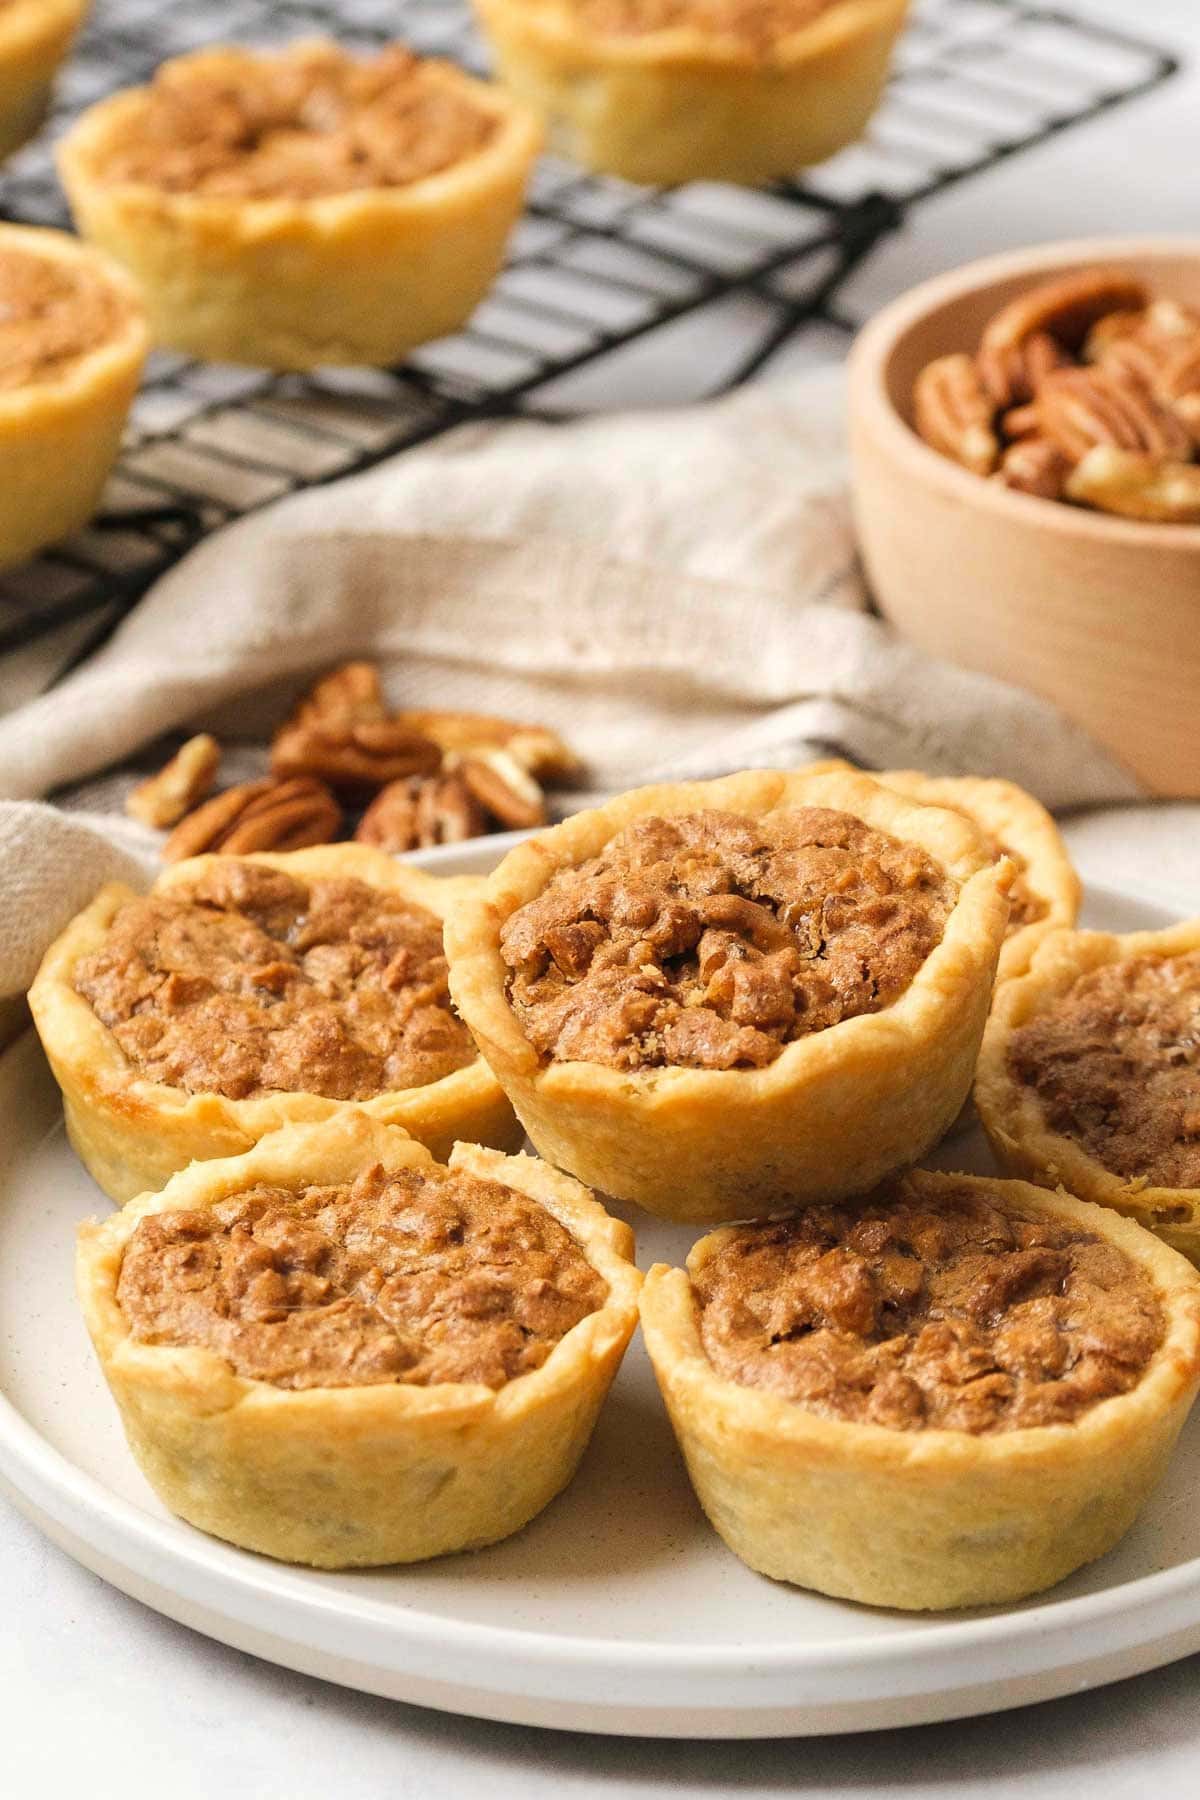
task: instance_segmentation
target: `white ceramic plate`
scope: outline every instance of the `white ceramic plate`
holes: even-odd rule
[[[483,1552],[402,1570],[332,1574],[291,1569],[207,1538],[164,1512],[134,1466],[89,1348],[71,1291],[75,1222],[108,1206],[66,1147],[55,1089],[31,1035],[0,1060],[0,1484],[55,1542],[120,1588],[195,1629],[284,1665],[384,1696],[502,1720],[635,1735],[754,1736],[825,1733],[960,1717],[1056,1696],[1148,1669],[1200,1649],[1200,1411],[1185,1434],[1161,1492],[1122,1546],[1045,1597],[1016,1608],[917,1618],[827,1600],[756,1577],[722,1547],[695,1505],[640,1345],[633,1346],[573,1487],[517,1538]],[[1167,923],[1170,911],[1135,897],[1095,893],[1089,922],[1122,931]],[[640,1260],[684,1256],[687,1232],[639,1220]],[[987,1167],[977,1139],[960,1135],[938,1154],[943,1166]],[[495,843],[433,859],[441,870],[478,868],[495,858]]]

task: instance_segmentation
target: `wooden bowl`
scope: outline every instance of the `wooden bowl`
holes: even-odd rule
[[[914,643],[953,662],[1009,680],[1050,699],[1117,757],[1153,794],[1200,797],[1200,526],[1140,523],[1024,495],[973,474],[925,445],[911,427],[912,391],[919,369],[941,353],[975,349],[986,320],[1017,293],[1053,275],[1094,264],[1121,266],[1145,280],[1151,292],[1200,306],[1200,239],[1154,239],[1062,243],[995,256],[919,285],[886,308],[858,335],[849,362],[849,410],[857,527],[866,570],[882,612]]]

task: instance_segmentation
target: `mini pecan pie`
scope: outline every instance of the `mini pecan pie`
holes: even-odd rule
[[[87,9],[87,0],[0,0],[0,160],[16,149],[40,129],[50,99],[53,80]]]
[[[980,1056],[976,1086],[976,1104],[993,1150],[1005,1168],[1048,1186],[1065,1183],[1074,1193],[1130,1215],[1200,1264],[1200,920],[1162,930],[1121,936],[1095,932],[1055,932],[1044,941],[1024,978],[1000,990]]]
[[[920,1155],[945,1132],[966,1097],[1006,922],[1010,864],[995,865],[976,829],[958,814],[915,804],[850,770],[839,768],[792,773],[752,772],[715,781],[644,788],[570,820],[512,850],[483,887],[452,909],[446,933],[454,1000],[540,1152],[587,1182],[669,1217],[706,1223],[858,1191]]]
[[[657,1265],[644,1283],[642,1316],[647,1346],[698,1496],[713,1525],[736,1555],[766,1575],[862,1602],[918,1610],[1007,1602],[1045,1588],[1111,1548],[1132,1524],[1159,1478],[1200,1383],[1200,1280],[1187,1263],[1139,1227],[1109,1211],[1017,1182],[916,1171],[851,1204],[815,1206],[792,1220],[720,1230],[695,1245],[685,1270]]]
[[[541,135],[534,119],[499,90],[395,44],[371,59],[357,59],[328,42],[310,41],[269,53],[217,47],[174,59],[160,67],[151,85],[115,95],[89,110],[68,135],[61,150],[61,171],[80,229],[130,266],[144,287],[157,340],[189,353],[289,370],[341,363],[395,363],[413,346],[458,328],[496,274]]]
[[[548,119],[556,146],[585,165],[640,183],[668,185],[699,179],[757,184],[823,160],[860,135],[878,102],[908,0],[474,0],[507,84]]]
[[[998,779],[967,777],[930,777],[916,771],[890,771],[875,777],[883,784],[920,802],[959,811],[974,822],[998,858],[1006,855],[1017,869],[1009,893],[1010,910],[1007,936],[1000,955],[997,978],[1000,982],[1024,972],[1038,944],[1052,930],[1075,925],[1081,898],[1080,882],[1052,817],[1040,803],[1016,784]]]
[[[0,567],[15,563],[82,526],[93,512],[116,455],[146,353],[147,335],[141,300],[123,270],[62,232],[0,224]]]
[[[81,1231],[76,1274],[86,1321],[138,1463],[167,1506],[208,1533],[285,1560],[329,1568],[408,1562],[497,1541],[530,1521],[571,1480],[633,1329],[640,1278],[632,1263],[632,1235],[575,1182],[532,1160],[459,1144],[444,1167],[402,1132],[350,1111],[317,1125],[286,1127],[237,1157],[195,1165],[175,1175],[163,1191]]]
[[[440,923],[445,908],[475,883],[427,876],[364,846],[346,844],[279,854],[200,857],[170,866],[144,898],[115,883],[103,889],[48,951],[29,996],[37,1028],[63,1094],[68,1132],[80,1156],[106,1193],[119,1202],[162,1184],[191,1160],[236,1154],[284,1123],[333,1117],[353,1107],[406,1130],[441,1156],[460,1138],[512,1147],[519,1136],[511,1110],[449,1001]]]

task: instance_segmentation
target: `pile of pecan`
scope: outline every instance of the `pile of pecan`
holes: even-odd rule
[[[560,737],[548,729],[480,714],[432,710],[388,710],[377,670],[370,662],[352,662],[335,669],[305,695],[272,740],[269,775],[214,793],[221,756],[220,745],[205,733],[189,739],[164,768],[130,793],[126,809],[145,824],[170,831],[162,853],[171,862],[206,852],[284,851],[334,842],[348,836],[395,853],[466,840],[493,831],[533,827],[547,820],[544,786],[578,774],[579,761]]]
[[[922,369],[913,389],[916,430],[930,445],[969,469],[1029,495],[1067,501],[1136,519],[1180,523],[1200,523],[1200,313],[1170,298],[1152,298],[1144,285],[1120,269],[1093,268],[1052,280],[1020,294],[989,319],[976,352],[944,355]]]

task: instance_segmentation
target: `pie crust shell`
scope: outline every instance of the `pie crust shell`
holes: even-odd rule
[[[1027,974],[1000,990],[983,1040],[976,1077],[975,1104],[990,1145],[1002,1169],[1046,1187],[1064,1186],[1085,1199],[1128,1215],[1200,1267],[1200,1190],[1158,1186],[1112,1173],[1080,1142],[1056,1130],[1048,1123],[1034,1091],[1009,1071],[1008,1048],[1012,1033],[1054,1004],[1082,976],[1105,965],[1145,956],[1170,957],[1200,950],[1200,920],[1190,920],[1161,930],[1119,935],[1097,932],[1055,931],[1039,948]]]
[[[1007,935],[1000,954],[996,981],[1001,982],[1025,973],[1040,942],[1053,930],[1075,926],[1082,897],[1080,881],[1054,820],[1042,804],[1016,784],[1005,780],[974,777],[932,777],[917,771],[888,771],[875,776],[881,783],[919,802],[961,810],[1000,846],[1020,861],[1020,876],[1029,892],[1046,907],[1042,917],[1020,926]]]
[[[824,160],[860,135],[878,102],[887,75],[893,43],[904,21],[908,0],[840,0],[761,54],[744,41],[689,25],[640,34],[604,34],[591,27],[568,0],[474,0],[506,85],[548,120],[553,147],[583,165],[638,183],[667,186],[698,179],[758,184]]]
[[[540,834],[511,851],[482,886],[465,894],[446,920],[451,996],[542,1157],[600,1190],[672,1220],[703,1224],[785,1210],[866,1190],[886,1173],[914,1161],[945,1134],[968,1094],[1005,926],[1011,863],[993,864],[975,828],[958,814],[915,804],[848,768],[793,772],[751,771],[708,782],[667,784],[635,790]],[[636,819],[716,808],[755,817],[782,805],[840,809],[878,830],[922,846],[961,887],[943,936],[899,1000],[883,1011],[857,1016],[790,1043],[763,1069],[714,1070],[674,1067],[628,1071],[581,1061],[541,1063],[508,1002],[500,939],[506,918],[540,893],[557,870],[584,862]]]
[[[67,1135],[87,1169],[108,1196],[120,1204],[147,1190],[157,1190],[189,1162],[236,1156],[282,1126],[330,1119],[357,1111],[382,1124],[399,1126],[443,1159],[458,1139],[514,1150],[522,1137],[506,1098],[481,1057],[426,1086],[390,1091],[356,1102],[282,1090],[237,1101],[218,1094],[194,1093],[143,1078],[134,1070],[112,1034],[73,985],[74,971],[80,960],[101,946],[116,911],[134,896],[123,884],[108,884],[48,949],[28,999],[50,1065],[63,1093]],[[351,877],[398,894],[440,917],[477,884],[473,877],[441,878],[404,866],[369,846],[342,844],[285,853],[263,853],[240,859],[281,869],[303,880],[327,876]],[[217,858],[206,855],[171,865],[152,889],[159,894],[197,879]]]
[[[0,160],[9,155],[39,130],[47,109],[54,77],[86,12],[88,0],[9,0],[9,4],[0,8]]]
[[[1161,1476],[1200,1382],[1200,1282],[1188,1263],[1129,1220],[1071,1197],[1016,1182],[918,1171],[906,1178],[928,1195],[966,1185],[1006,1195],[1024,1210],[1074,1222],[1121,1249],[1150,1276],[1165,1314],[1165,1339],[1134,1389],[1095,1405],[1073,1422],[985,1435],[936,1428],[912,1432],[824,1418],[776,1394],[719,1377],[703,1350],[688,1273],[659,1263],[647,1275],[640,1308],[647,1347],[697,1495],[711,1523],[735,1555],[763,1574],[831,1595],[880,1606],[927,1610],[1009,1602],[1045,1588],[1103,1554],[1129,1529]],[[725,1234],[715,1232],[695,1245],[688,1262],[693,1270],[715,1250]]]
[[[105,179],[105,148],[133,130],[145,89],[124,90],[87,110],[59,146],[60,171],[79,230],[128,266],[144,290],[156,342],[192,355],[283,370],[304,370],[323,365],[393,365],[417,345],[455,331],[472,312],[497,274],[542,134],[535,117],[495,86],[474,80],[448,64],[437,64],[437,78],[498,119],[498,128],[485,145],[445,169],[402,186],[370,188],[312,198],[254,198],[165,192],[145,183]],[[193,57],[213,76],[233,52],[217,48]]]
[[[92,516],[119,449],[124,424],[137,389],[148,346],[144,310],[139,293],[125,271],[100,253],[57,230],[0,224],[0,249],[86,269],[91,278],[115,290],[120,302],[120,324],[112,335],[50,377],[0,391],[0,568],[20,563],[41,548],[71,534]]]
[[[84,1316],[135,1458],[165,1505],[195,1526],[225,1540],[283,1560],[328,1568],[410,1562],[495,1542],[522,1528],[569,1482],[587,1445],[596,1418],[636,1323],[640,1275],[632,1263],[633,1235],[575,1182],[535,1161],[460,1143],[448,1165],[509,1186],[539,1202],[564,1226],[610,1289],[605,1303],[560,1339],[543,1365],[494,1390],[481,1382],[288,1389],[240,1376],[210,1348],[147,1345],[134,1339],[115,1295],[124,1249],[139,1221],[151,1212],[208,1207],[258,1182],[287,1186],[346,1181],[376,1161],[389,1170],[432,1163],[429,1153],[403,1133],[350,1109],[317,1125],[287,1126],[236,1157],[193,1166],[176,1174],[165,1190],[80,1230],[76,1282]]]

